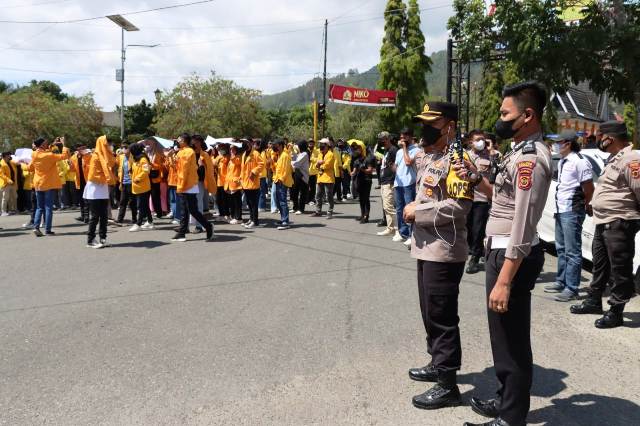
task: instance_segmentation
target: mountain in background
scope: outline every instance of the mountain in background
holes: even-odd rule
[[[322,78],[316,77],[303,85],[280,93],[262,96],[262,105],[268,109],[288,109],[295,106],[307,105],[313,100],[314,92],[317,100],[321,100],[322,94]],[[446,71],[447,67],[446,50],[442,50],[431,54],[432,66],[432,72],[426,75],[429,91],[429,100],[443,100],[446,95]],[[367,88],[376,88],[379,75],[376,65],[369,70],[361,73],[356,70],[350,70],[345,74],[341,74],[327,79],[327,91],[330,84],[335,84]],[[472,80],[479,81],[479,67],[472,67]]]

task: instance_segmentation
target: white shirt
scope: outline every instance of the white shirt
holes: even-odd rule
[[[109,199],[109,188],[107,184],[99,184],[89,181],[88,181],[85,186],[83,194],[83,198],[89,200],[96,200]]]
[[[199,184],[197,184],[192,187],[186,190],[184,193],[189,194],[197,194],[200,192],[199,189]]]
[[[580,211],[584,210],[585,195],[580,184],[592,180],[593,175],[591,162],[578,153],[572,152],[565,157],[560,159],[558,169],[558,181],[556,191],[556,199],[557,213]]]

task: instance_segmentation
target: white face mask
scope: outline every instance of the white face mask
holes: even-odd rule
[[[474,150],[479,151],[481,151],[485,149],[485,141],[483,140],[473,141],[473,146]]]

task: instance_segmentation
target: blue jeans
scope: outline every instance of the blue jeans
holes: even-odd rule
[[[46,232],[50,232],[52,228],[53,207],[54,197],[57,190],[49,190],[45,191],[36,191],[36,201],[37,205],[34,218],[34,224],[36,229],[39,229],[43,213],[44,211],[45,224],[45,228]]]
[[[271,186],[271,212],[274,212],[278,210],[277,194],[276,196],[277,189],[276,184],[274,181]]]
[[[258,202],[258,209],[262,210],[266,209],[266,196],[268,192],[267,178],[261,178],[260,181],[260,190]]]
[[[284,225],[289,223],[289,210],[287,201],[287,197],[288,187],[281,183],[275,184],[275,198],[272,194],[272,199],[277,199],[278,210],[280,211],[281,221]]]
[[[582,258],[581,247],[581,235],[582,227],[585,217],[585,211],[579,212],[571,212],[559,213],[556,215],[555,228],[555,243],[558,259],[557,275],[556,282],[577,294],[580,285]]]
[[[177,191],[176,187],[171,186],[168,188],[169,196],[170,209],[175,220],[179,221],[182,216],[181,205],[178,201],[177,195]]]
[[[399,187],[395,187],[395,201],[398,230],[401,236],[406,239],[411,237],[411,227],[403,221],[403,211],[406,205],[407,205],[414,201],[416,197],[416,188],[414,184],[409,186]]]

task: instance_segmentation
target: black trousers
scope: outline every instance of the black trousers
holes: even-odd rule
[[[161,200],[161,184],[151,182],[151,198],[154,211],[159,219],[163,216]]]
[[[153,224],[153,217],[150,210],[149,203],[149,199],[151,194],[151,190],[141,194],[136,194],[137,210],[137,220],[136,225],[141,226],[146,221]]]
[[[464,272],[464,262],[452,263],[437,262],[422,260],[417,260],[417,275],[420,307],[426,334],[427,351],[431,357],[431,363],[440,372],[456,371],[460,369],[462,355],[459,329],[458,302],[459,284]]]
[[[352,180],[350,175],[347,171],[343,171],[342,180],[342,189],[343,195],[346,199],[346,195],[351,193]]]
[[[532,248],[531,253],[524,259],[513,280],[508,305],[508,311],[504,313],[497,313],[488,309],[488,319],[492,351],[496,374],[500,384],[497,397],[502,400],[499,409],[500,417],[505,420],[512,426],[524,426],[530,406],[530,393],[533,371],[533,361],[530,335],[531,313],[531,292],[544,264],[544,253],[540,243]],[[486,260],[486,293],[485,306],[488,306],[488,298],[495,284],[505,259],[505,249],[488,250]]]
[[[202,213],[198,210],[197,194],[178,193],[178,201],[181,206],[183,214],[180,223],[179,234],[184,235],[187,233],[189,224],[190,216],[193,216],[200,225],[208,231],[212,226],[204,217]]]
[[[468,243],[471,256],[479,257],[483,257],[485,251],[484,248],[484,242],[486,226],[489,217],[490,205],[488,202],[473,202],[471,211],[467,218]]]
[[[73,197],[72,199],[73,190],[75,187],[75,183],[72,181],[66,181],[63,185],[61,189],[62,199],[62,203],[65,207],[70,208],[73,204]]]
[[[342,186],[342,178],[336,175],[335,180],[334,189],[334,193],[336,197],[336,200],[340,201],[343,199]],[[328,194],[328,196],[332,196],[334,194]],[[344,195],[346,199],[346,194],[344,194]]]
[[[84,190],[86,185],[82,185],[79,191],[80,191],[80,216],[82,217],[83,221],[88,222],[89,218],[89,205],[88,200],[83,198]]]
[[[308,189],[308,193],[307,202],[315,200],[316,196],[317,175],[311,175],[309,176]]]
[[[90,213],[89,227],[87,237],[88,242],[91,242],[96,236],[96,229],[99,223],[99,236],[101,240],[107,239],[108,211],[109,199],[99,199],[97,200],[87,200],[89,205]]]
[[[226,196],[227,198],[229,209],[229,214],[232,219],[242,220],[242,191],[237,191],[232,194],[227,192]]]
[[[295,175],[294,185],[291,189],[290,197],[293,203],[293,211],[299,211],[304,212],[307,200],[309,189],[308,183],[303,180],[302,176]]]
[[[359,195],[359,201],[361,213],[361,216],[368,218],[370,214],[370,207],[371,209],[370,200],[370,196],[372,185],[372,181],[368,180],[360,180],[357,184],[358,191]]]
[[[118,222],[122,222],[125,216],[127,207],[131,208],[132,216],[132,222],[137,224],[137,211],[136,198],[132,193],[132,189],[131,184],[123,184],[120,193],[120,198],[118,214],[117,219]]]
[[[600,299],[605,291],[608,282],[612,279],[609,303],[613,311],[622,312],[625,305],[633,295],[634,289],[633,259],[635,252],[635,236],[640,228],[640,221],[629,221],[617,220],[611,223],[596,225],[592,246],[593,264],[593,276],[589,291],[590,295],[595,299]]]
[[[228,199],[228,195],[222,186],[218,186],[216,194],[216,202],[218,206],[220,216],[229,216],[230,214],[228,202],[227,197]]]
[[[250,216],[250,221],[254,223],[255,226],[259,225],[258,210],[258,204],[260,193],[259,188],[254,190],[244,190],[244,194],[245,194]]]

